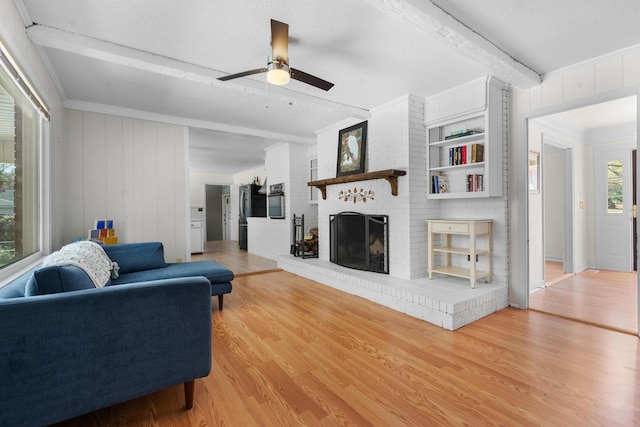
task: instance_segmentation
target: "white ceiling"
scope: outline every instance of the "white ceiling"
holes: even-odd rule
[[[539,84],[542,74],[640,43],[640,1],[618,0],[614,4],[598,0],[539,0],[527,2],[508,0],[307,0],[215,0],[121,0],[99,1],[65,0],[14,0],[24,18],[30,40],[41,46],[67,107],[111,112],[115,106],[124,109],[134,116],[151,117],[191,126],[191,164],[195,170],[232,174],[264,163],[264,147],[280,141],[313,143],[316,130],[350,117],[366,119],[370,109],[408,93],[425,97],[489,74],[523,88]],[[270,22],[272,18],[289,24],[291,66],[336,84],[328,93],[294,80],[284,88],[266,84],[264,74],[223,82],[216,77],[265,66],[270,50]]]
[[[557,115],[585,129],[593,129],[621,125],[635,122],[637,119],[637,101],[635,96],[631,96],[576,109],[567,111]]]

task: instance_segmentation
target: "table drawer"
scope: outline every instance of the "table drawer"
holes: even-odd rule
[[[441,233],[469,233],[469,223],[455,223],[437,222],[433,222],[432,225],[432,232]]]

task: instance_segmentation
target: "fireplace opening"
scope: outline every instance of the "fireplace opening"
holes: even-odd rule
[[[349,268],[389,274],[388,248],[388,215],[369,215],[353,212],[343,212],[330,216],[330,262]]]

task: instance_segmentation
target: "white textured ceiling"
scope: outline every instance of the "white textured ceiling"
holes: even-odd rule
[[[506,0],[430,0],[491,41],[514,58],[540,74],[544,74],[633,45],[640,43],[640,0],[532,0],[528,1]]]
[[[518,86],[536,84],[540,74],[640,43],[640,13],[638,0],[561,0],[512,1],[502,0],[306,0],[185,0],[135,0],[86,1],[76,0],[14,0],[23,15],[31,40],[43,47],[67,106],[99,110],[115,106],[133,112],[146,112],[195,128],[191,158],[194,169],[220,173],[243,170],[263,163],[265,145],[282,141],[313,142],[314,131],[349,117],[367,118],[368,110],[408,93],[425,97],[490,73]],[[296,81],[282,88],[266,85],[263,74],[220,83],[216,77],[265,66],[270,49],[270,22],[272,18],[289,24],[291,66],[336,84],[328,93]]]

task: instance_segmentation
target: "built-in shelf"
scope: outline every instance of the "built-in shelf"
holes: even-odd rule
[[[321,192],[323,200],[326,200],[326,186],[331,185],[342,184],[346,183],[378,179],[384,179],[388,181],[391,187],[391,194],[396,197],[398,193],[398,186],[397,177],[406,175],[406,171],[390,169],[380,171],[357,174],[342,176],[334,178],[312,181],[307,183],[308,186],[313,186],[319,189]]]
[[[440,199],[494,197],[502,196],[504,128],[504,84],[493,77],[479,79],[467,85],[438,94],[426,99],[425,124],[427,128],[427,199]]]

